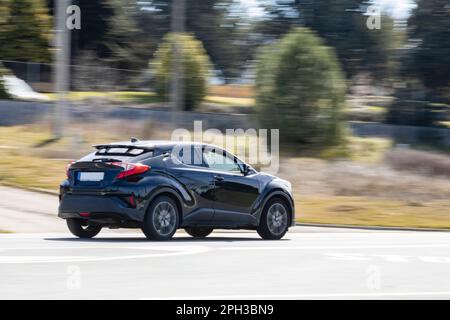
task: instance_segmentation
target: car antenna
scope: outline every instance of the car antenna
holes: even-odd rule
[[[140,141],[139,139],[135,137],[131,137],[130,141],[131,139],[131,143],[136,143]]]

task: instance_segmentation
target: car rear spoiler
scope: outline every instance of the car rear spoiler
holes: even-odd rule
[[[109,155],[130,156],[135,156],[151,151],[155,150],[154,149],[153,147],[134,145],[124,144],[100,144],[91,146],[97,149],[96,155]],[[108,152],[109,149],[115,149],[117,148],[122,149],[128,149],[124,152]],[[131,151],[136,149],[139,150],[143,150],[143,152],[139,154],[132,153]],[[99,150],[103,150],[101,149],[105,149],[105,152],[99,153]]]

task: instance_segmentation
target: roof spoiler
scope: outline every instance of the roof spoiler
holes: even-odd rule
[[[123,148],[134,149],[149,150],[147,151],[154,150],[154,148],[152,147],[144,146],[125,144],[100,144],[91,146],[97,149],[102,149],[119,148]]]
[[[154,148],[152,147],[142,146],[123,144],[100,144],[98,145],[93,145],[93,147],[97,149],[96,155],[120,156],[135,156],[143,154],[154,150]],[[122,148],[127,150],[124,152],[109,152],[110,149],[120,149]],[[132,152],[132,150],[141,150],[143,151],[137,154]],[[104,149],[104,152],[100,151]]]

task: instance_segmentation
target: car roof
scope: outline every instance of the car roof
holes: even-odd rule
[[[160,140],[140,140],[135,142],[127,141],[114,142],[110,143],[94,145],[94,147],[98,149],[104,147],[132,147],[150,149],[170,149],[178,145],[197,145],[202,146],[207,144],[191,141],[182,141]]]
[[[153,150],[157,149],[165,151],[171,149],[175,146],[181,146],[185,145],[190,146],[206,146],[219,149],[220,150],[224,150],[228,153],[240,160],[241,162],[246,163],[241,160],[235,155],[225,150],[225,148],[212,144],[203,143],[192,141],[183,141],[161,140],[138,140],[133,142],[128,140],[128,141],[113,142],[111,143],[96,145],[92,146],[98,149],[115,147],[122,148],[140,148],[149,150]]]

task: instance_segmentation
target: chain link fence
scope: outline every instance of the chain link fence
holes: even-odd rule
[[[91,64],[92,60],[88,57],[79,59],[78,63],[74,65],[70,65],[70,90],[80,92],[103,92],[128,91],[148,92],[152,90],[152,74],[150,69],[135,70],[112,68],[101,62],[96,64]],[[0,60],[0,63],[8,70],[10,74],[22,80],[35,91],[42,93],[54,93],[54,88],[53,80],[54,74],[54,64],[16,61],[6,60]]]

